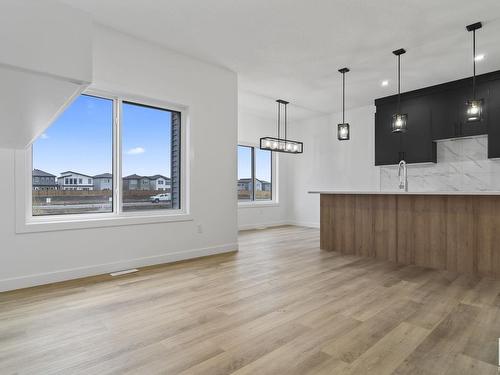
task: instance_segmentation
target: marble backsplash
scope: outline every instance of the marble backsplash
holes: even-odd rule
[[[471,138],[437,141],[437,164],[408,164],[408,181],[409,191],[500,191],[500,160],[491,160],[487,158],[488,139],[486,135]],[[380,167],[380,191],[394,191],[398,190],[399,181],[397,165]]]

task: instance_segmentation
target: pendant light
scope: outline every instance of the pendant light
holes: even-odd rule
[[[345,123],[345,73],[349,72],[350,70],[346,67],[338,70],[342,75],[342,123],[338,125],[338,131],[337,135],[339,140],[341,141],[350,139],[350,128],[349,123]]]
[[[408,115],[401,113],[401,104],[400,106],[401,98],[401,64],[400,60],[402,54],[406,53],[406,50],[401,48],[401,49],[396,50],[392,53],[397,56],[398,72],[398,89],[397,108],[397,112],[392,117],[392,133],[404,133],[407,131],[407,127]]]
[[[478,22],[473,24],[466,26],[467,31],[473,33],[473,46],[472,50],[473,70],[473,80],[472,95],[472,99],[466,101],[466,122],[476,122],[482,120],[483,104],[483,99],[476,99],[476,65],[475,67],[476,60],[476,43],[475,32],[482,27],[482,22]]]
[[[277,104],[277,138],[273,137],[266,137],[260,138],[260,149],[264,150],[268,150],[276,152],[280,152],[296,154],[303,152],[303,143],[298,141],[294,141],[287,138],[287,106],[289,102],[280,99],[276,100]],[[281,123],[281,116],[282,112],[284,116],[284,124]],[[282,127],[284,131],[284,136],[285,137],[281,138],[281,131]]]

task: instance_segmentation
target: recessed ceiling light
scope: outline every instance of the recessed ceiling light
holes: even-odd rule
[[[389,85],[389,81],[387,80],[385,80],[381,82],[381,86],[383,86],[384,87]]]
[[[480,55],[476,55],[475,60],[476,61],[482,61],[485,57],[485,55],[483,54],[478,54]]]

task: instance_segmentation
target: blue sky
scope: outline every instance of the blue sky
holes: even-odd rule
[[[123,176],[132,174],[147,175],[161,174],[170,177],[170,168],[171,128],[171,112],[137,105],[124,103],[122,109],[122,172]]]
[[[255,156],[256,178],[262,180],[267,181],[271,181],[271,152],[266,150],[260,150],[259,148],[255,148]],[[245,178],[251,178],[251,147],[246,147],[238,146],[238,179]]]
[[[33,168],[40,169],[58,176],[62,172],[69,170],[85,174],[92,175],[103,173],[112,173],[112,132],[113,104],[111,100],[81,95],[76,99],[42,136],[33,143]]]
[[[112,130],[113,104],[111,100],[82,95],[76,99],[54,123],[33,145],[33,167],[53,174],[57,176],[62,172],[70,170],[90,175],[94,175],[102,173],[112,173]],[[170,176],[171,113],[168,111],[124,103],[122,121],[122,167],[124,176],[135,173],[142,175],[149,175],[160,174]]]

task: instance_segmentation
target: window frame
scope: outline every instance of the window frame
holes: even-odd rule
[[[72,98],[77,99],[80,95],[87,95],[113,100],[112,139],[112,195],[113,199],[112,212],[106,213],[96,213],[32,216],[32,170],[33,152],[31,143],[25,150],[15,150],[16,213],[16,233],[26,233],[90,228],[168,222],[193,221],[190,211],[191,192],[190,185],[191,173],[189,156],[190,154],[190,126],[189,107],[168,102],[134,95],[91,89],[87,89]],[[132,211],[122,211],[122,163],[121,118],[122,102],[130,102],[167,110],[179,112],[181,116],[180,133],[180,205],[178,209]],[[60,114],[65,111],[61,109]]]
[[[239,141],[236,146],[251,147],[252,179],[252,200],[239,200],[237,197],[238,207],[241,208],[249,208],[271,206],[279,206],[279,183],[277,178],[279,169],[279,155],[271,151],[271,200],[255,200],[255,149],[260,147],[258,144],[250,142],[243,142]],[[236,182],[237,185],[238,178]]]

